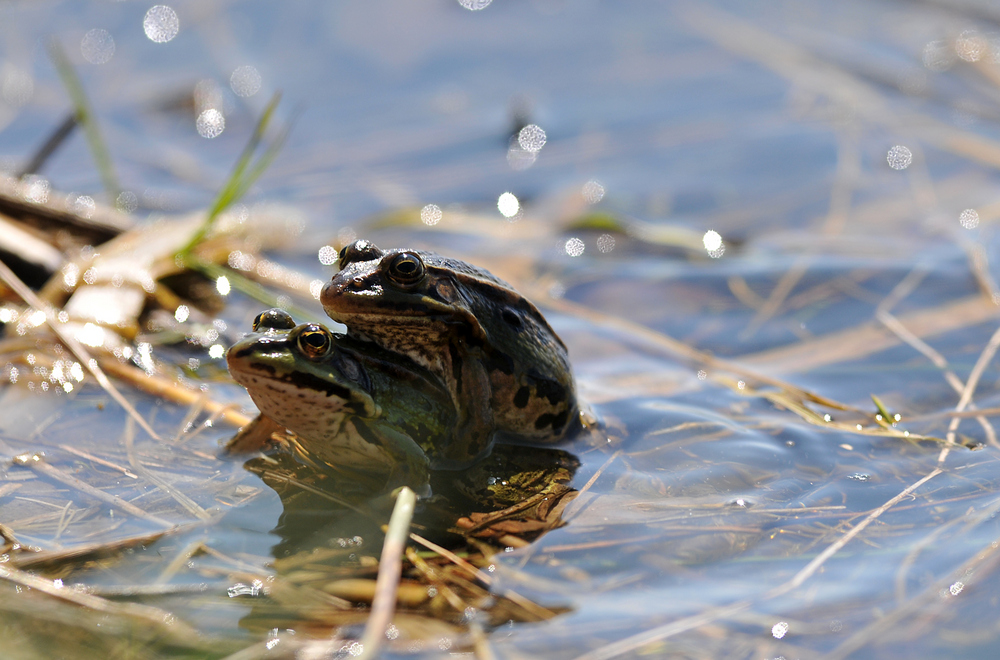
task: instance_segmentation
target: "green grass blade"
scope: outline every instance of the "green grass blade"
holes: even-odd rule
[[[204,221],[184,247],[178,252],[178,256],[185,256],[207,236],[214,226],[216,220],[222,212],[241,198],[265,170],[283,144],[289,128],[282,131],[252,166],[253,156],[264,137],[281,97],[280,93],[275,92],[260,118],[251,137],[236,163],[231,174],[220,190]]]
[[[120,190],[111,159],[85,92],[76,72],[62,48],[57,41],[51,40],[48,45],[49,54],[60,78],[70,97],[73,104],[78,122],[82,125],[86,138],[105,189],[112,203],[116,200]]]

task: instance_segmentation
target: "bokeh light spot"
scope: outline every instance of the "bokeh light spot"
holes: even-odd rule
[[[318,249],[318,258],[321,264],[328,266],[334,264],[338,259],[338,252],[333,246],[326,245]]]
[[[236,95],[244,98],[252,96],[260,90],[262,82],[261,76],[256,68],[252,66],[247,65],[238,67],[234,70],[230,78],[230,86]]]
[[[517,215],[520,210],[520,205],[516,196],[509,192],[505,192],[499,196],[497,204],[498,209],[503,216],[507,218],[512,218]]]
[[[420,212],[420,216],[422,223],[428,226],[433,226],[438,224],[441,220],[443,216],[442,210],[438,205],[432,204],[428,204],[423,207]]]
[[[960,214],[959,219],[961,226],[966,229],[973,229],[978,226],[980,219],[978,212],[974,209],[965,209]]]
[[[179,31],[179,20],[177,14],[171,7],[164,5],[155,5],[146,12],[143,22],[144,32],[149,39],[156,43],[166,43],[175,38]]]
[[[564,245],[564,249],[567,254],[572,257],[577,257],[582,255],[585,250],[585,244],[583,240],[576,237],[574,237],[567,240]]]
[[[722,242],[721,235],[717,232],[713,230],[709,230],[705,234],[703,238],[704,247],[709,251],[717,249],[721,246]]]
[[[459,4],[470,11],[479,11],[491,4],[492,0],[458,0]]]
[[[967,30],[962,32],[956,40],[954,46],[956,55],[965,62],[974,62],[979,61],[988,50],[989,45],[985,38],[974,30]]]
[[[605,194],[605,188],[601,183],[595,180],[589,180],[583,185],[581,193],[588,204],[595,204],[601,201]]]
[[[126,213],[131,213],[138,209],[138,197],[134,192],[128,191],[123,191],[117,196],[116,203],[116,208],[120,211]]]
[[[209,108],[200,113],[196,121],[196,127],[198,132],[202,137],[210,139],[215,138],[223,132],[225,128],[225,119],[222,112],[214,108]]]
[[[547,141],[547,137],[543,129],[534,124],[529,124],[521,129],[518,134],[518,145],[527,152],[536,153],[540,151]]]
[[[895,170],[903,170],[910,166],[912,162],[912,153],[907,147],[900,145],[895,145],[887,152],[887,162],[890,167]]]
[[[506,155],[508,164],[514,171],[522,171],[531,167],[537,160],[537,152],[526,151],[522,148],[516,139],[512,139]]]
[[[601,234],[597,240],[597,246],[599,251],[604,254],[609,253],[615,248],[616,242],[615,237],[610,234]]]
[[[71,210],[78,215],[88,219],[92,217],[96,209],[96,202],[92,197],[85,195],[75,196],[70,205]]]
[[[89,62],[93,64],[104,64],[111,60],[115,52],[115,43],[111,35],[107,30],[101,29],[92,29],[85,34],[81,41],[81,52],[84,58]]]
[[[929,70],[938,72],[945,71],[951,68],[957,59],[955,50],[948,41],[940,40],[936,40],[926,44],[923,50],[922,59],[924,66]]]

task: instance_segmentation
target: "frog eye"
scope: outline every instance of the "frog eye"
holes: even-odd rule
[[[342,269],[349,264],[354,262],[375,260],[383,255],[382,251],[374,244],[366,240],[357,240],[341,249],[339,253],[339,262]]]
[[[420,257],[414,253],[405,252],[397,254],[393,257],[388,266],[387,274],[390,280],[398,284],[405,286],[412,285],[418,282],[423,278],[425,270],[424,264]]]
[[[332,336],[330,332],[321,326],[314,324],[308,324],[303,326],[296,338],[296,342],[299,349],[303,355],[310,359],[320,359],[327,356],[331,350],[333,345]]]
[[[253,324],[253,331],[258,332],[269,329],[280,329],[287,330],[293,328],[295,324],[291,316],[283,310],[277,308],[273,308],[260,313],[255,318]]]

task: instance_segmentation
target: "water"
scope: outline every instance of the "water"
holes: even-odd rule
[[[475,13],[452,0],[355,4],[173,3],[179,30],[170,40],[171,21],[148,27],[151,4],[46,2],[2,7],[0,152],[9,168],[24,162],[70,109],[43,44],[55,37],[73,60],[93,103],[123,188],[135,194],[142,214],[208,206],[273,92],[284,94],[279,118],[295,123],[287,145],[246,200],[294,203],[308,219],[305,233],[276,257],[322,280],[332,272],[315,258],[319,249],[357,234],[386,247],[411,243],[468,259],[515,283],[542,305],[569,347],[582,393],[607,425],[609,442],[568,444],[581,463],[573,485],[594,484],[568,511],[569,524],[498,560],[498,585],[567,612],[544,624],[501,626],[488,637],[501,657],[982,657],[996,650],[995,602],[998,501],[993,427],[963,417],[955,439],[977,451],[851,431],[876,428],[874,393],[912,434],[946,437],[959,396],[943,374],[967,382],[996,328],[996,171],[998,47],[995,10],[987,3],[699,3],[495,2]],[[216,557],[182,556],[197,541],[245,564],[244,586],[267,567],[280,536],[281,498],[237,462],[216,461],[214,448],[232,432],[218,424],[181,446],[136,436],[135,451],[221,521],[207,525],[143,478],[117,477],[61,447],[100,447],[113,463],[128,466],[124,414],[96,388],[63,398],[4,388],[3,456],[45,450],[49,462],[189,527],[83,578],[94,587],[139,584],[189,585],[192,592],[132,598],[168,611],[219,641],[219,655],[271,639],[270,629],[317,630],[280,620],[234,584],[230,565]],[[23,540],[45,548],[138,535],[158,526],[121,515],[25,468],[9,467],[1,484],[0,516]],[[101,182],[81,135],[75,135],[42,171],[55,189],[101,197]],[[28,658],[52,651],[24,632],[36,624],[87,629],[86,621],[29,610],[6,612]],[[214,398],[250,405],[206,353],[191,347]],[[171,434],[183,425],[186,409],[130,393],[160,431]],[[988,354],[971,402],[986,411],[998,405],[997,372]],[[237,297],[224,313],[230,342],[260,309]],[[795,413],[802,396],[768,377],[848,405],[847,412],[808,401],[815,425]],[[401,208],[411,209],[411,223],[387,226],[371,220]],[[588,228],[578,221],[588,213],[611,214],[619,223]],[[701,236],[718,231],[725,252],[709,256]],[[725,360],[681,354],[663,335]],[[444,657],[447,645],[434,640],[421,657]],[[526,123],[541,127],[522,140],[510,139]],[[921,341],[891,332],[893,317]],[[130,638],[153,654],[154,644],[134,630]],[[77,643],[52,633],[59,653]]]

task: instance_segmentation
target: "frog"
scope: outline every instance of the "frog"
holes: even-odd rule
[[[346,326],[348,335],[410,358],[443,380],[457,412],[460,440],[448,448],[452,460],[471,463],[490,452],[489,440],[470,432],[492,424],[501,437],[508,436],[534,444],[556,443],[581,429],[580,410],[566,346],[534,304],[507,283],[486,270],[460,260],[417,249],[381,249],[363,238],[344,247],[339,254],[339,270],[321,290],[320,300],[328,316]]]
[[[427,495],[430,469],[450,467],[443,451],[454,437],[456,414],[451,398],[438,379],[408,358],[334,332],[317,323],[296,324],[289,314],[279,309],[268,310],[255,317],[252,332],[229,348],[226,357],[230,372],[236,382],[244,386],[261,413],[258,423],[287,428],[298,437],[292,448],[297,457],[313,466],[382,478],[387,489],[405,485]],[[489,436],[491,428],[481,431]]]

